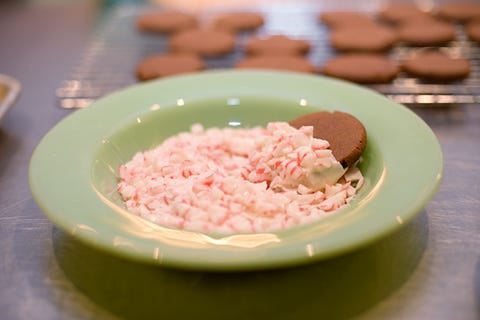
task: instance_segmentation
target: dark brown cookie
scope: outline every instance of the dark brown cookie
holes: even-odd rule
[[[466,30],[467,34],[470,40],[480,43],[480,20],[476,20],[471,22],[467,25]]]
[[[243,69],[247,68],[258,69],[270,69],[290,71],[304,72],[309,73],[316,73],[316,69],[314,65],[307,59],[302,57],[294,56],[286,56],[260,55],[258,56],[248,57],[237,63],[235,67]]]
[[[376,25],[375,21],[368,15],[363,13],[355,12],[344,12],[340,11],[338,12],[324,12],[319,15],[318,19],[329,27],[334,29],[344,27],[350,27],[369,26]]]
[[[326,75],[358,83],[368,84],[377,83],[387,83],[392,81],[396,77],[400,70],[397,64],[386,57],[381,55],[361,53],[352,53],[339,56],[327,61],[323,66],[322,73]]]
[[[461,22],[466,22],[473,19],[480,18],[480,3],[476,2],[450,2],[452,3],[447,3],[439,6],[437,12],[438,16],[445,19]]]
[[[284,35],[272,35],[264,38],[256,36],[248,40],[245,47],[247,54],[252,55],[268,54],[271,55],[303,55],[307,53],[310,48],[310,44],[308,41],[299,39],[293,39],[288,37]]]
[[[455,28],[451,23],[431,20],[418,20],[411,22],[407,22],[403,24],[398,28],[397,32],[399,40],[400,41],[408,45],[415,46],[439,46],[447,44],[455,39]]]
[[[254,30],[258,28],[264,24],[264,19],[262,15],[258,13],[250,12],[234,12],[230,13],[227,13],[216,16],[213,20],[213,26],[216,28],[222,29],[233,32],[249,31]]]
[[[296,128],[304,126],[314,126],[313,136],[328,141],[333,154],[337,160],[341,163],[344,168],[350,167],[357,162],[366,147],[367,139],[367,133],[365,128],[361,122],[355,117],[350,114],[338,111],[331,112],[323,111],[312,113],[300,117],[290,121],[290,125]]]
[[[198,23],[197,17],[195,15],[186,13],[178,12],[158,12],[156,13],[150,13],[142,15],[137,19],[137,28],[143,31],[157,32],[162,33],[171,33],[195,27]]]
[[[389,4],[382,9],[380,11],[378,15],[380,19],[393,24],[401,24],[406,22],[410,22],[416,20],[424,19],[428,19],[432,16],[429,13],[421,10],[414,4],[398,3]]]
[[[364,26],[353,28],[341,28],[334,30],[330,35],[330,42],[333,48],[339,51],[353,51],[376,52],[385,51],[391,48],[396,43],[397,39],[395,32],[391,29],[383,26],[376,25],[374,26]]]
[[[210,29],[204,29],[200,28],[198,29],[191,29],[174,34],[170,39],[169,44],[170,51],[177,52],[187,52],[197,54],[204,56],[212,56],[224,54],[232,52],[235,46],[235,36],[231,33],[225,31]]]
[[[144,59],[137,66],[136,72],[138,79],[143,81],[161,77],[184,73],[199,71],[205,69],[205,64],[198,56],[191,54],[179,53],[177,54],[166,54],[151,56]]]
[[[426,51],[420,53],[408,60],[403,61],[402,65],[402,69],[409,74],[422,79],[436,81],[452,81],[462,79],[468,77],[470,70],[470,64],[468,60],[464,59],[454,59],[443,53],[438,51]]]

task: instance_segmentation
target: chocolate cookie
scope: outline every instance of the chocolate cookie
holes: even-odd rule
[[[450,2],[452,3],[447,3],[439,6],[437,12],[438,16],[446,19],[460,22],[464,22],[478,18],[480,18],[480,3],[476,2],[456,2],[458,3]]]
[[[137,19],[137,28],[143,31],[147,31],[163,33],[171,33],[195,27],[198,23],[196,16],[191,14],[179,12],[160,12],[156,13],[150,13],[142,15]]]
[[[318,19],[329,27],[334,29],[342,27],[350,27],[369,26],[376,25],[375,21],[369,16],[365,14],[357,12],[340,12],[324,12],[319,15]]]
[[[286,56],[260,55],[258,56],[248,57],[236,64],[235,68],[242,68],[265,69],[272,69],[290,71],[304,72],[309,73],[316,73],[316,69],[314,65],[307,59],[302,57],[294,56]]]
[[[447,44],[455,39],[455,27],[450,23],[439,21],[418,20],[413,22],[407,22],[400,26],[397,31],[399,41],[412,46],[438,46]]]
[[[170,39],[169,44],[170,51],[177,52],[186,52],[198,54],[204,56],[211,56],[225,54],[233,51],[235,46],[235,38],[233,34],[225,31],[210,29],[203,29],[191,29],[174,34]]]
[[[205,69],[205,64],[198,56],[191,54],[179,53],[177,54],[167,54],[151,56],[144,59],[137,66],[136,72],[138,79],[143,81],[161,77],[184,73],[197,71]]]
[[[420,10],[417,6],[413,4],[400,3],[392,4],[389,4],[382,9],[381,10],[378,15],[380,19],[393,24],[400,24],[417,20],[429,19],[431,16],[430,14],[424,11]]]
[[[286,36],[282,35],[272,35],[268,37],[264,38],[256,36],[248,40],[245,47],[247,54],[254,55],[264,54],[275,55],[303,55],[307,53],[310,48],[310,44],[308,41],[299,39],[292,39]]]
[[[358,119],[350,114],[338,111],[331,112],[323,111],[312,113],[300,117],[290,121],[290,125],[296,128],[304,126],[314,126],[313,136],[328,141],[333,154],[337,160],[341,163],[344,168],[350,167],[357,162],[366,147],[367,137],[366,129]]]
[[[264,19],[262,15],[258,13],[250,12],[235,12],[233,13],[227,13],[216,16],[213,20],[213,24],[215,28],[223,29],[229,31],[233,32],[248,31],[254,30],[258,28],[264,24]]]
[[[466,31],[468,36],[470,40],[480,43],[480,20],[476,20],[478,21],[473,21],[468,24],[466,28]]]
[[[385,51],[391,48],[397,42],[397,35],[389,28],[377,25],[373,26],[365,26],[354,28],[340,28],[333,31],[330,36],[330,42],[333,48],[339,51],[353,51],[376,52]]]
[[[468,60],[464,59],[454,59],[443,53],[438,51],[426,51],[418,54],[411,59],[403,61],[402,65],[402,69],[409,74],[422,79],[436,81],[450,81],[462,79],[468,77],[470,70],[470,64]]]
[[[366,84],[381,83],[387,83],[392,81],[397,75],[400,69],[396,63],[381,55],[361,53],[340,55],[328,61],[323,66],[322,73],[326,75],[358,83]]]

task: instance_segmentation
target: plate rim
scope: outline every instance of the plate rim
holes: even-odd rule
[[[300,74],[292,72],[246,70],[215,70],[206,72],[176,76],[134,85],[118,91],[100,99],[86,109],[78,110],[63,119],[46,134],[36,148],[32,155],[29,171],[29,181],[32,194],[37,203],[50,220],[62,229],[81,241],[107,252],[137,261],[150,263],[185,269],[220,271],[233,271],[267,269],[294,265],[324,259],[345,253],[366,245],[394,231],[413,218],[426,204],[434,195],[440,184],[443,174],[443,157],[440,145],[433,132],[423,120],[406,107],[402,106],[371,90],[344,81],[321,76]],[[250,254],[242,255],[243,261],[234,260],[230,262],[223,259],[206,260],[198,257],[190,257],[193,251],[188,250],[184,253],[160,259],[152,257],[151,252],[135,252],[120,246],[113,246],[111,237],[103,238],[104,234],[97,235],[87,232],[80,232],[73,230],[62,214],[57,212],[52,212],[52,205],[51,200],[45,200],[39,187],[38,182],[39,177],[38,164],[44,156],[42,150],[48,147],[47,143],[51,137],[64,130],[66,123],[86,117],[96,113],[104,112],[112,101],[132,92],[161,87],[167,84],[192,81],[205,82],[205,78],[216,79],[241,77],[242,78],[287,79],[286,82],[302,80],[314,83],[328,83],[340,86],[347,91],[352,90],[360,93],[405,112],[411,118],[416,120],[418,125],[425,131],[437,151],[438,160],[436,174],[437,178],[422,197],[407,214],[402,215],[402,223],[392,223],[387,225],[357,242],[330,249],[318,249],[312,254],[305,252],[296,252],[300,247],[304,248],[306,244],[291,246],[285,242],[275,246],[252,250],[249,250]],[[226,254],[231,248],[227,247],[217,247],[221,255]],[[213,248],[201,248],[198,252],[204,252]],[[286,255],[280,252],[290,250]]]

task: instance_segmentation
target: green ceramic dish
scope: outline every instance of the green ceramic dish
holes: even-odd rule
[[[105,97],[86,109],[78,111],[62,121],[45,136],[33,154],[30,167],[30,186],[35,199],[46,214],[61,229],[93,246],[117,255],[134,260],[187,269],[216,270],[247,270],[271,268],[304,263],[337,255],[369,243],[393,231],[412,218],[434,194],[441,180],[443,167],[443,159],[439,143],[429,127],[410,110],[364,88],[328,78],[292,73],[261,71],[226,71],[222,70],[169,78],[137,85]],[[368,143],[360,167],[367,181],[353,202],[335,215],[325,220],[279,232],[222,236],[170,229],[154,225],[126,211],[116,190],[118,165],[127,161],[138,151],[153,147],[172,134],[189,129],[192,123],[199,122],[207,126],[242,126],[265,125],[268,121],[287,120],[317,110],[339,110],[353,114],[365,125],[368,135]]]

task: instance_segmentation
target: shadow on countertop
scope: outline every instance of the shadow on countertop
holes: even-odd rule
[[[236,273],[212,273],[184,271],[136,263],[109,255],[87,246],[55,227],[53,231],[54,252],[61,268],[69,279],[90,299],[100,307],[126,319],[261,319],[345,319],[358,315],[374,306],[401,287],[416,268],[426,247],[428,238],[428,219],[424,210],[406,226],[393,234],[369,246],[345,255],[308,265],[292,268],[267,271]]]

